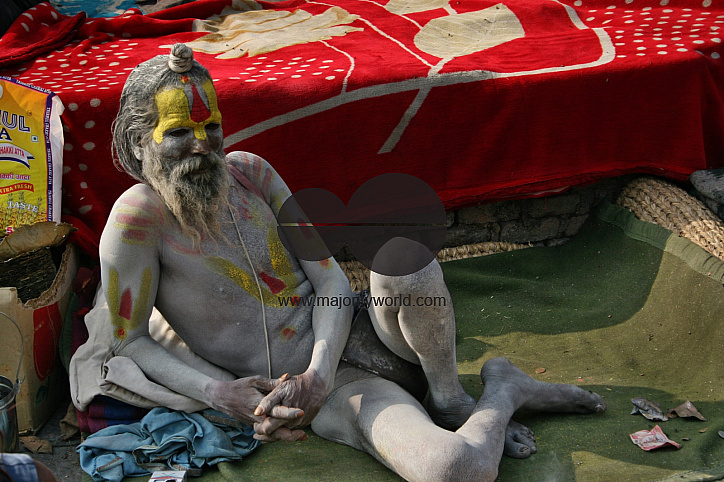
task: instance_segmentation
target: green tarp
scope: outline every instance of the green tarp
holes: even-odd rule
[[[724,441],[717,432],[724,429],[724,328],[724,264],[693,244],[657,226],[636,220],[630,212],[606,204],[592,217],[572,242],[556,247],[527,249],[442,264],[456,310],[459,374],[466,390],[476,398],[483,390],[478,371],[486,359],[504,355],[539,380],[576,384],[603,395],[608,405],[607,413],[591,415],[559,415],[519,414],[515,418],[535,431],[539,450],[527,460],[502,459],[499,481],[581,481],[724,480]],[[208,472],[203,480],[400,480],[375,460],[353,449],[319,439],[312,434],[306,442],[268,444],[239,464],[224,464]],[[708,421],[676,418],[666,422],[650,422],[640,415],[630,415],[635,397],[644,397],[660,403],[665,411],[690,399]],[[683,448],[645,452],[632,443],[628,434],[658,425]]]

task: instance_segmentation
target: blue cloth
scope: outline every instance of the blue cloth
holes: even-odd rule
[[[88,17],[112,17],[121,15],[127,10],[131,8],[139,8],[135,0],[51,0],[51,4],[63,15],[72,16],[82,11],[86,12]]]
[[[34,462],[30,455],[14,453],[0,453],[0,466],[10,477],[11,481],[24,482],[38,482],[38,473]]]
[[[121,481],[124,477],[148,475],[155,470],[168,470],[180,466],[192,469],[199,469],[206,465],[213,465],[219,462],[240,460],[259,446],[261,442],[253,438],[253,428],[245,425],[243,429],[213,423],[203,417],[203,413],[229,419],[221,412],[210,410],[190,414],[159,407],[152,410],[138,423],[110,426],[91,435],[78,448],[81,468],[95,480]]]

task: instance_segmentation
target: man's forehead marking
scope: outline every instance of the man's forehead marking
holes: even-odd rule
[[[154,139],[158,145],[163,141],[163,135],[168,129],[184,127],[193,129],[196,137],[202,140],[206,139],[205,127],[211,123],[221,123],[221,115],[218,109],[217,97],[211,79],[207,79],[200,85],[192,82],[185,76],[181,76],[182,87],[168,88],[157,93],[155,97],[155,102],[159,112],[159,120],[153,135]]]

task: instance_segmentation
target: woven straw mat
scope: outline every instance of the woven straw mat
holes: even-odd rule
[[[701,202],[678,187],[666,181],[650,177],[642,177],[633,180],[623,189],[616,202],[617,205],[632,211],[636,217],[644,221],[654,223],[690,240],[718,258],[724,260],[724,223],[710,210]]]

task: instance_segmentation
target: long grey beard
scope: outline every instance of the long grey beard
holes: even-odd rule
[[[161,197],[178,222],[183,232],[193,240],[195,246],[199,246],[202,238],[215,239],[220,233],[219,212],[228,205],[229,177],[224,158],[217,153],[212,152],[206,155],[195,155],[177,161],[165,162],[155,155],[149,155],[144,166],[144,176],[150,185]],[[209,168],[205,173],[193,175],[193,172],[203,168]]]

